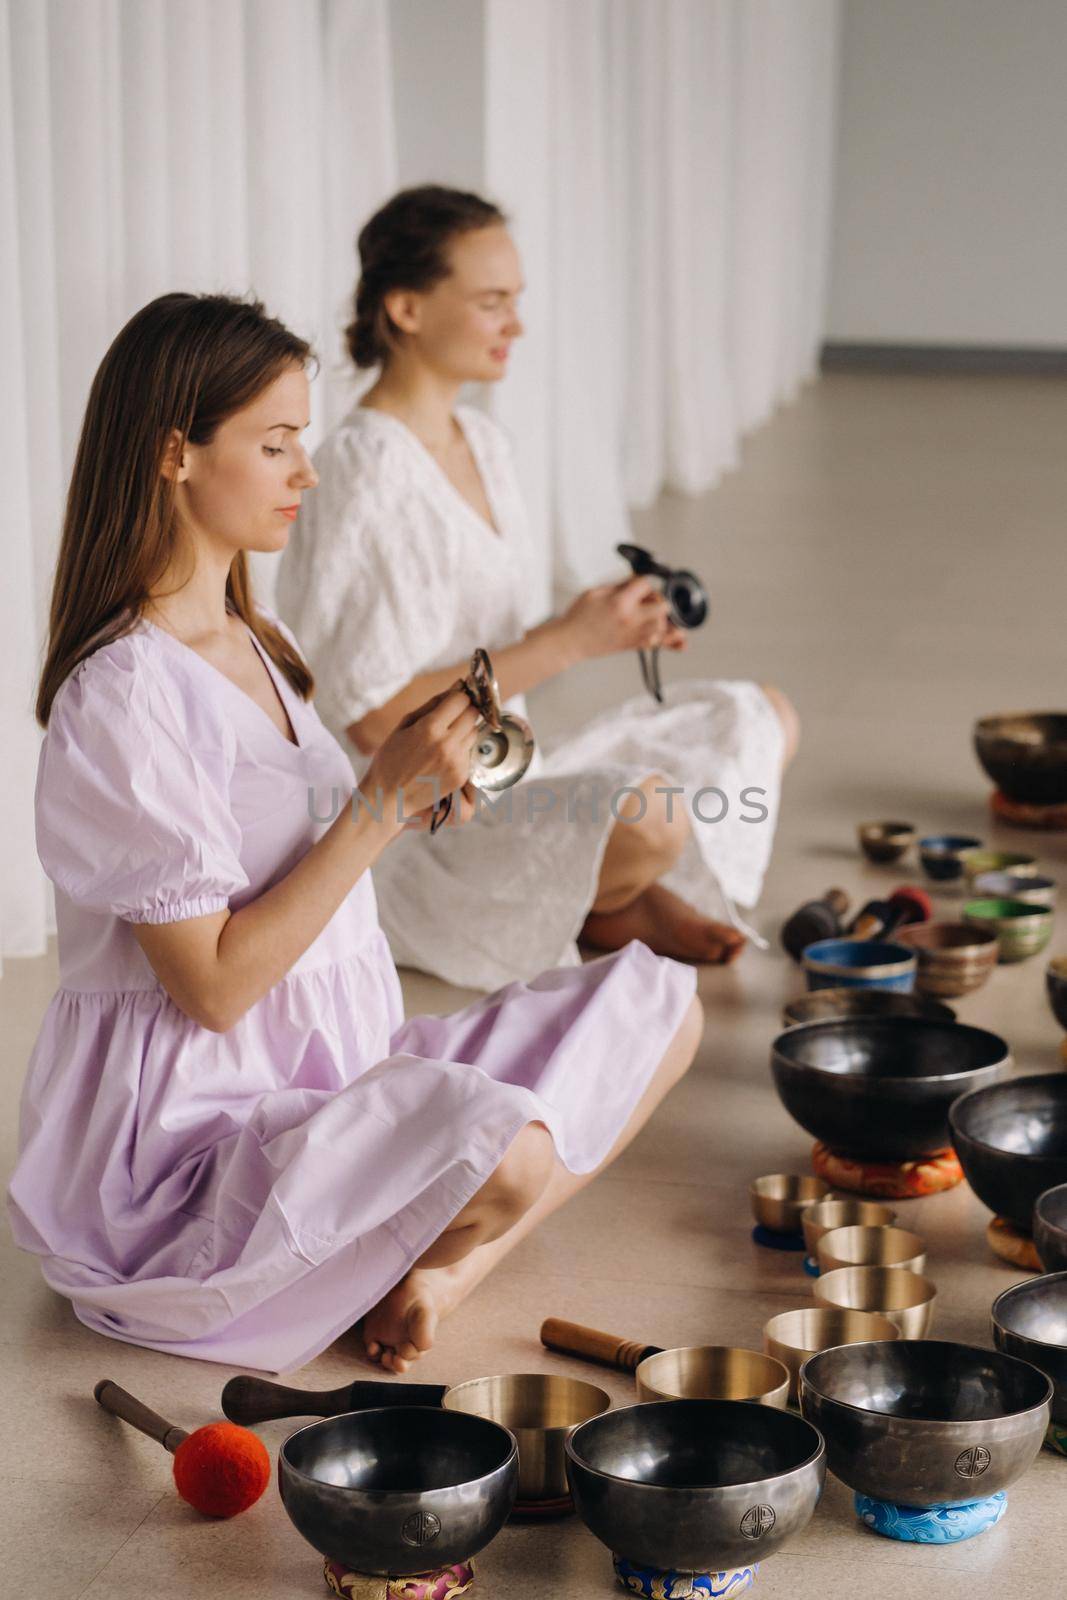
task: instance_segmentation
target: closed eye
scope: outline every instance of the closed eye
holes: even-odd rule
[[[280,448],[265,446],[262,448],[268,456],[276,456],[282,454],[283,450]]]

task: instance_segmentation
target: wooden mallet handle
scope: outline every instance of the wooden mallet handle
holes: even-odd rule
[[[626,1372],[632,1372],[645,1357],[660,1352],[661,1347],[647,1345],[560,1319],[550,1318],[543,1322],[540,1335],[542,1342],[547,1348],[588,1360]]]
[[[396,1380],[359,1380],[331,1391],[308,1391],[245,1375],[228,1380],[222,1392],[221,1409],[230,1421],[246,1426],[275,1419],[309,1415],[327,1417],[353,1411],[391,1405],[439,1406],[448,1390],[444,1385],[414,1384]]]
[[[94,1387],[94,1397],[104,1409],[163,1445],[169,1452],[174,1453],[189,1434],[172,1424],[111,1380],[102,1379]]]

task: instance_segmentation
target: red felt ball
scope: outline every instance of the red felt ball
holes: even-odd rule
[[[209,1516],[228,1518],[248,1508],[262,1495],[271,1477],[270,1456],[262,1441],[249,1430],[227,1421],[201,1426],[179,1445],[174,1457],[173,1472],[179,1494],[198,1511]]]

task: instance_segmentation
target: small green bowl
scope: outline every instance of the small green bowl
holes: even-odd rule
[[[964,850],[959,856],[968,885],[973,885],[975,879],[982,874],[992,872],[1010,872],[1017,876],[1029,876],[1038,874],[1038,863],[1033,856],[1019,852],[982,848]]]
[[[1038,907],[1022,902],[1003,899],[986,899],[968,902],[963,909],[963,921],[973,926],[991,929],[997,934],[1000,949],[999,960],[1001,964],[1021,961],[1043,950],[1050,941],[1054,919],[1051,909]]]

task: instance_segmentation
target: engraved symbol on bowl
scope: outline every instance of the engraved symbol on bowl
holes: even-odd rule
[[[776,1514],[774,1508],[766,1503],[750,1507],[741,1520],[740,1531],[746,1538],[757,1539],[763,1537],[773,1529],[776,1521]]]
[[[990,1466],[991,1458],[989,1450],[980,1445],[963,1450],[956,1459],[955,1470],[958,1475],[964,1478],[980,1477]]]
[[[421,1547],[432,1543],[441,1533],[441,1523],[439,1518],[431,1512],[415,1512],[405,1521],[401,1530],[404,1541],[412,1546]]]

